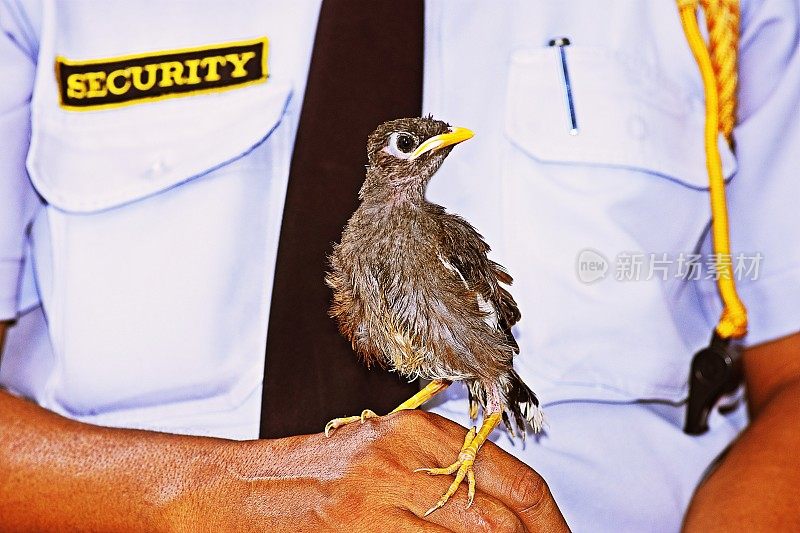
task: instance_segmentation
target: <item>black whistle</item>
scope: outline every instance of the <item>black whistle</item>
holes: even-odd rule
[[[722,397],[735,391],[742,381],[741,356],[741,350],[739,344],[729,339],[723,339],[715,331],[708,347],[701,350],[695,355],[692,361],[689,379],[689,391],[684,432],[690,435],[700,435],[708,431],[708,417],[711,411],[715,407]]]

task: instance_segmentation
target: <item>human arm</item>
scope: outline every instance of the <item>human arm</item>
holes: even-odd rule
[[[797,488],[800,484],[800,427],[797,422],[800,418],[800,333],[750,348],[744,353],[744,367],[752,422],[737,440],[712,474],[697,490],[686,517],[685,531],[731,531],[736,530],[761,531],[800,530],[800,508],[797,504]]]
[[[800,57],[798,45],[798,24],[800,7],[797,2],[761,0],[743,3],[743,30],[740,49],[739,123],[735,131],[739,169],[728,188],[733,250],[763,257],[763,264],[755,279],[737,279],[742,297],[749,309],[750,325],[746,341],[750,346],[744,353],[744,371],[751,423],[735,442],[710,476],[697,490],[685,520],[686,531],[743,529],[750,530],[790,530],[800,528],[800,513],[792,497],[800,480],[800,430],[797,425],[800,405],[800,323],[800,277],[800,249],[795,228],[800,219],[794,200],[799,192],[797,147],[800,137],[797,109],[800,98]]]
[[[464,429],[438,416],[420,412],[403,413],[338,431],[333,438],[315,435],[268,441],[243,442],[93,426],[70,420],[0,390],[0,521],[5,531],[26,530],[180,531],[215,530],[374,530],[375,523],[394,531],[417,530],[445,523],[447,527],[433,531],[524,531],[566,531],[566,526],[544,483],[536,473],[495,446],[488,443],[476,465],[483,484],[473,507],[466,511],[464,494],[458,493],[450,504],[429,517],[430,523],[420,518],[450,481],[412,473],[413,468],[446,460],[458,450]]]

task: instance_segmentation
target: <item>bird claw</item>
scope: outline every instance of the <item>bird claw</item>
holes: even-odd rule
[[[437,503],[426,512],[424,516],[427,516],[436,510],[444,506],[452,495],[456,492],[466,476],[468,484],[468,498],[467,509],[471,506],[474,500],[476,485],[475,475],[473,469],[474,461],[478,450],[472,443],[476,431],[474,426],[467,434],[457,461],[446,467],[440,468],[420,468],[413,471],[416,472],[425,472],[429,475],[451,475],[455,473],[455,478],[447,490],[437,502]]]
[[[473,459],[465,460],[460,459],[448,467],[442,468],[419,469],[415,471],[425,471],[430,475],[451,474],[455,472],[456,476],[446,492],[442,496],[423,516],[427,516],[445,505],[449,499],[458,489],[465,477],[467,478],[468,486],[468,501],[466,507],[469,508],[472,504],[474,500],[476,485],[475,477],[473,469]]]
[[[360,416],[361,423],[364,423],[367,419],[372,418],[379,417],[376,413],[369,409],[364,409],[366,410],[363,410]]]
[[[378,417],[378,415],[369,409],[362,410],[361,416],[354,416],[338,418],[332,420],[327,423],[324,429],[324,435],[329,438],[333,431],[343,426],[359,421],[363,423],[368,419]]]

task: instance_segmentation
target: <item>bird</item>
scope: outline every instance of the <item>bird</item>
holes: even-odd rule
[[[469,429],[458,457],[450,466],[416,469],[431,475],[455,475],[452,484],[426,515],[445,505],[466,477],[468,485],[468,508],[473,503],[476,484],[473,466],[478,450],[502,421],[513,436],[515,426],[524,438],[527,426],[538,433],[543,419],[538,399],[513,368],[513,357],[520,352],[511,327],[521,319],[520,309],[507,288],[514,281],[504,267],[488,258],[490,246],[467,220],[426,199],[426,186],[456,145],[473,137],[473,132],[427,116],[392,120],[379,125],[368,138],[366,178],[359,192],[360,204],[346,224],[339,243],[334,244],[324,282],[333,290],[329,313],[358,356],[369,366],[377,365],[393,370],[410,379],[420,377],[429,383],[392,412],[415,409],[457,381],[467,386],[470,417],[476,420],[479,405],[484,413],[480,430]],[[332,419],[325,427],[326,437],[339,427],[379,416],[367,408],[359,415]]]

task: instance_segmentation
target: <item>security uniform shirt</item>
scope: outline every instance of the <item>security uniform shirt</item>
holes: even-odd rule
[[[121,2],[2,0],[0,10],[0,319],[20,318],[8,340],[0,371],[1,386],[65,416],[94,424],[246,439],[257,437],[267,317],[287,179],[319,7],[319,2]],[[728,415],[713,412],[708,434],[692,438],[681,431],[690,356],[706,343],[720,310],[713,280],[680,275],[625,270],[639,253],[672,259],[708,248],[709,204],[702,136],[704,109],[702,84],[672,1],[494,2],[426,2],[424,112],[477,132],[475,139],[459,147],[434,177],[428,197],[471,220],[493,246],[492,258],[509,267],[524,320],[514,329],[521,348],[516,369],[542,400],[548,422],[544,434],[523,444],[497,432],[495,441],[543,474],[575,531],[675,531],[702,473],[746,424],[743,406]],[[733,250],[763,256],[759,273],[738,283],[752,319],[747,343],[761,343],[800,330],[799,182],[795,177],[800,164],[800,68],[797,3],[793,0],[753,0],[742,2],[739,117],[735,155],[720,141],[728,187]],[[463,390],[457,384],[433,409],[468,426]],[[547,42],[565,35],[572,43],[564,49],[579,134],[571,135],[560,51]]]

